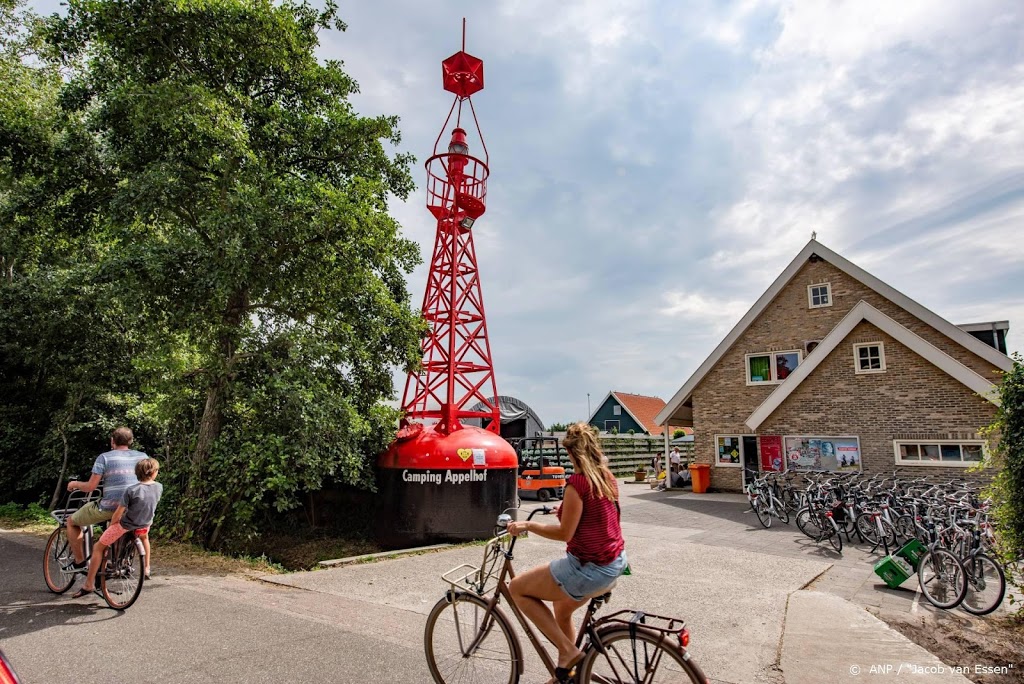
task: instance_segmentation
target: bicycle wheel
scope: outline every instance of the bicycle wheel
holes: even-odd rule
[[[474,595],[460,593],[451,602],[447,595],[436,603],[427,619],[424,637],[426,658],[433,680],[438,684],[449,684],[453,682],[508,683],[518,682],[522,668],[522,658],[518,639],[504,614],[496,609],[484,622],[488,602]],[[474,645],[482,633],[482,638]]]
[[[754,510],[757,517],[762,526],[766,528],[769,528],[771,524],[771,515],[768,509],[768,505],[765,499],[766,494],[762,494],[756,501],[754,505]]]
[[[782,495],[783,505],[787,512],[796,513],[800,507],[797,495],[790,489],[784,489]]]
[[[59,594],[66,592],[75,582],[75,573],[66,570],[74,561],[65,526],[61,526],[52,533],[47,541],[44,553],[44,578],[49,591]]]
[[[790,522],[790,517],[789,512],[783,502],[776,498],[774,501],[775,506],[774,507],[777,516],[782,523],[788,525]]]
[[[966,611],[975,615],[986,615],[997,609],[1001,604],[1005,595],[1006,587],[1005,575],[1002,568],[994,559],[983,553],[978,553],[973,557],[969,558],[963,563],[966,580],[966,592],[960,607]]]
[[[895,524],[896,533],[899,539],[898,543],[903,544],[910,541],[912,539],[916,538],[917,532],[915,521],[913,517],[907,513],[898,517]]]
[[[828,540],[837,552],[841,553],[843,545],[842,536],[839,530],[833,527],[830,521],[827,520],[822,523],[822,536],[828,538]]]
[[[686,682],[704,684],[707,680],[704,674],[683,648],[661,633],[649,631],[641,627],[637,628],[634,637],[626,627],[614,627],[598,633],[604,653],[592,647],[580,665],[576,681],[580,684],[594,683],[671,684]]]
[[[879,537],[878,530],[871,513],[864,512],[857,516],[854,525],[858,535],[863,542],[870,544],[874,547],[879,546]]]
[[[820,539],[821,535],[821,529],[818,523],[816,516],[814,516],[809,508],[805,507],[800,509],[797,513],[795,520],[797,526],[800,531],[810,538],[816,540]]]
[[[144,560],[133,538],[133,533],[129,533],[105,550],[100,573],[100,587],[102,596],[110,608],[117,610],[125,610],[137,600],[144,582]]]
[[[879,522],[882,529],[881,538],[879,545],[886,544],[890,553],[898,550],[897,533],[893,525],[884,519],[879,519]],[[876,537],[878,535],[876,529]]]
[[[945,549],[937,548],[926,552],[920,561],[918,568],[919,585],[927,600],[938,608],[951,609],[961,603],[967,590],[964,568],[955,555]]]

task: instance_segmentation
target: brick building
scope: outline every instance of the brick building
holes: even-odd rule
[[[1012,361],[999,349],[982,341],[975,333],[984,326],[1005,336],[1007,322],[956,327],[821,244],[811,240],[654,419],[656,423],[693,426],[695,434],[695,460],[712,464],[711,487],[737,491],[752,473],[768,470],[817,468],[963,476],[963,469],[979,461],[985,447],[978,430],[993,421],[999,372],[1011,369]]]

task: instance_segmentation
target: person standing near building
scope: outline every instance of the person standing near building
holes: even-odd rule
[[[671,470],[674,472],[679,472],[680,467],[681,463],[681,455],[679,451],[678,447],[673,447],[670,454],[670,458]]]
[[[82,527],[94,525],[110,520],[117,509],[127,488],[138,483],[135,469],[136,463],[148,457],[144,453],[130,449],[135,437],[128,427],[119,427],[112,432],[110,440],[110,450],[99,455],[94,462],[90,479],[86,481],[70,481],[67,486],[68,491],[92,492],[103,482],[103,496],[99,503],[89,502],[67,519],[67,535],[74,557],[73,570],[84,572],[87,568],[84,558]]]

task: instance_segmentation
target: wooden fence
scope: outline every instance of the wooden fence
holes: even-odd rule
[[[653,455],[664,456],[664,440],[660,437],[627,435],[601,435],[600,440],[601,448],[607,457],[612,471],[618,477],[632,476],[638,467],[649,468]],[[679,446],[683,462],[692,461],[694,447],[692,443],[685,443]],[[565,433],[555,433],[555,437],[561,438]]]

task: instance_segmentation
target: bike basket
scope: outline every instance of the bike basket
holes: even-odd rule
[[[480,596],[491,593],[497,586],[497,578],[503,566],[505,556],[501,549],[500,538],[496,538],[485,546],[484,560],[481,568],[470,564],[462,564],[448,571],[440,577],[456,591],[468,591]]]
[[[927,547],[920,541],[916,539],[912,539],[905,545],[897,551],[895,555],[906,560],[911,567],[916,571],[921,560],[927,551]]]
[[[910,577],[914,572],[909,563],[901,558],[892,555],[888,555],[874,565],[874,572],[886,583],[889,588],[896,588]]]

